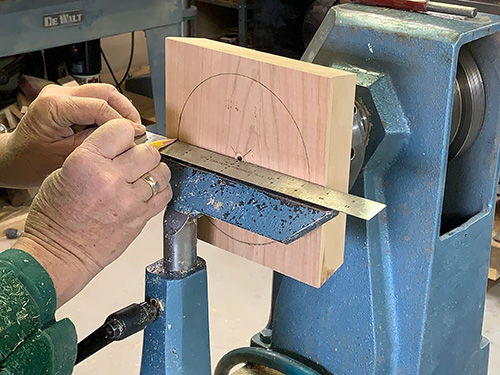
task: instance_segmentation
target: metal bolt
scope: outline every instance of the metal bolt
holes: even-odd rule
[[[107,323],[106,323],[105,327],[106,335],[111,338],[117,338],[121,335],[123,331],[123,327],[121,323],[117,320],[115,319],[111,321]]]
[[[262,343],[267,344],[271,344],[272,338],[272,330],[268,328],[264,328],[260,333],[259,336]]]
[[[154,313],[154,316],[156,320],[161,314],[163,310],[163,305],[161,301],[154,298],[152,298],[148,300],[148,301],[151,306],[150,313]]]

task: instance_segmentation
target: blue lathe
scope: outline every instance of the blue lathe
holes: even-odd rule
[[[367,107],[372,124],[370,139],[366,151],[365,166],[351,191],[355,194],[386,203],[388,208],[368,223],[348,218],[344,265],[317,291],[285,277],[276,276],[271,349],[303,360],[335,374],[487,374],[489,341],[481,336],[495,199],[498,181],[499,99],[499,17],[481,13],[473,19],[453,19],[364,6],[342,5],[329,12],[304,56],[305,60],[358,73],[358,96]]]
[[[236,364],[247,363],[241,374],[273,374],[272,368],[286,374],[406,374],[487,374],[489,341],[481,335],[498,172],[500,120],[500,17],[481,13],[473,18],[436,14],[427,14],[345,3],[330,10],[303,56],[303,60],[357,73],[356,113],[352,136],[355,153],[351,168],[352,194],[386,204],[387,208],[370,221],[348,217],[344,263],[319,290],[275,273],[270,323],[251,340],[251,346],[228,353],[217,366],[216,375],[227,374]],[[109,339],[122,339],[128,327],[146,328],[141,375],[199,375],[210,374],[209,336],[205,262],[196,257],[195,215],[216,215],[205,211],[204,195],[186,200],[199,186],[188,177],[194,173],[209,179],[233,178],[167,154],[163,155],[173,172],[174,203],[166,212],[164,258],[146,269],[146,302],[109,318],[103,330]],[[87,9],[85,21],[67,34],[48,28],[43,35],[26,16],[42,22],[44,14],[37,6],[21,18],[11,17],[25,10],[23,1],[0,1],[4,21],[1,56],[141,29],[148,29],[157,113],[162,114],[164,50],[155,50],[165,36],[179,34],[183,8],[180,2],[150,2],[140,9],[129,1],[122,2],[120,22],[112,22],[100,15],[111,15],[110,2],[88,1],[46,1],[52,15],[66,10]],[[289,223],[312,229],[335,214],[334,210],[294,200],[304,210],[301,222]],[[259,199],[276,199],[289,208],[290,198],[237,179],[232,179],[237,194],[257,194]],[[239,225],[271,237],[265,227],[252,227],[244,221]],[[296,228],[279,240],[286,241],[298,233]],[[41,39],[18,38],[27,31]],[[285,216],[283,210],[272,214]]]
[[[344,265],[320,288],[316,289],[278,274],[274,278],[272,312],[269,326],[252,339],[252,347],[231,352],[218,365],[216,375],[227,374],[236,363],[251,363],[241,372],[251,374],[271,374],[271,368],[290,374],[487,374],[489,341],[481,335],[494,207],[498,178],[500,108],[499,45],[500,17],[479,13],[475,18],[447,17],[359,5],[347,4],[331,8],[304,55],[304,60],[357,73],[357,127],[366,132],[368,141],[351,192],[388,205],[385,210],[369,222],[348,217]],[[146,329],[142,374],[210,374],[208,355],[208,331],[199,326],[207,321],[206,297],[200,263],[191,263],[192,267],[183,282],[173,276],[159,289],[153,266],[149,268],[146,297],[165,298],[166,314]],[[186,319],[175,332],[168,329],[169,319],[182,319]],[[190,283],[197,284],[198,294],[189,299],[187,293]],[[177,180],[174,173],[174,187],[186,179]],[[188,188],[176,194],[188,193]]]

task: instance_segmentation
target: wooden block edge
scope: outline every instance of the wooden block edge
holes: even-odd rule
[[[329,78],[334,78],[346,76],[356,76],[355,73],[313,63],[277,55],[252,49],[221,42],[205,38],[181,37],[166,37],[165,44],[167,54],[168,48],[168,41],[187,44],[198,47],[225,53],[265,63],[274,64],[287,68],[306,73],[312,73]]]
[[[500,278],[500,274],[498,270],[491,268],[489,268],[488,273],[488,279],[495,281],[499,279]]]

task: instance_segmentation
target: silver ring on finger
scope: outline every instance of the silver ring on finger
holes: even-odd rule
[[[152,192],[152,194],[151,198],[155,196],[160,190],[159,182],[150,174],[148,172],[141,177],[146,183],[148,183],[151,188]]]

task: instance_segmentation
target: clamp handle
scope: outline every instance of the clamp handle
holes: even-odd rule
[[[430,11],[472,18],[476,17],[477,13],[477,8],[473,7],[443,3],[425,0],[353,0],[354,3],[378,6],[402,10],[421,12],[425,12]]]
[[[150,300],[139,304],[135,303],[117,311],[107,317],[103,325],[81,341],[78,346],[77,358],[75,364],[79,363],[111,343],[115,341],[122,340],[146,328],[146,326],[156,320],[162,310],[159,304],[156,300]]]

